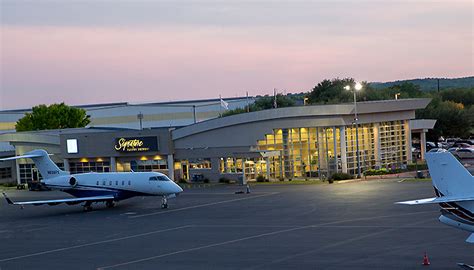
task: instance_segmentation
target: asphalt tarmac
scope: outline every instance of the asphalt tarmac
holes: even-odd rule
[[[94,205],[93,212],[83,212],[81,205],[32,206],[21,209],[0,200],[0,269],[198,269],[427,269],[422,264],[424,252],[427,252],[431,264],[428,269],[460,269],[455,265],[459,262],[474,264],[474,246],[464,242],[469,233],[446,226],[438,221],[439,211],[436,205],[413,206],[395,205],[396,201],[433,197],[433,190],[430,182],[399,182],[395,180],[369,181],[340,184],[300,185],[265,185],[251,186],[251,194],[234,194],[244,187],[229,185],[187,189],[178,197],[169,201],[170,209],[160,209],[160,197],[139,197],[121,202],[113,209],[108,209],[102,204]],[[12,200],[45,199],[67,197],[63,192],[34,192],[13,190],[7,192]]]

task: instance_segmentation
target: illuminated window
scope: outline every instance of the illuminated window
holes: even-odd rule
[[[190,168],[195,169],[211,169],[211,160],[207,158],[203,158],[205,159],[190,160],[189,163]]]
[[[67,153],[73,154],[78,153],[77,139],[68,139],[66,140],[67,146]]]

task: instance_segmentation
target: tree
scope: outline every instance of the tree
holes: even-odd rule
[[[78,128],[83,127],[90,123],[90,116],[86,114],[86,110],[79,108],[71,107],[62,103],[60,104],[53,104],[48,106],[43,104],[33,107],[31,113],[26,113],[24,117],[18,120],[15,127],[17,131],[48,130],[46,129]]]
[[[258,96],[253,104],[250,104],[249,109],[250,112],[271,109],[274,107],[274,96],[264,95],[266,96]],[[286,96],[281,94],[276,94],[277,106],[278,108],[289,107],[294,106],[295,102],[290,96]],[[222,114],[222,116],[228,116],[247,112],[246,108],[235,108],[237,109],[227,111]]]
[[[448,100],[464,104],[465,106],[469,106],[474,105],[474,87],[469,88],[451,89],[441,91],[440,93],[443,100]]]
[[[344,89],[344,86],[349,85],[354,85],[355,83],[354,79],[350,78],[342,79],[335,78],[337,79],[329,80],[326,79],[316,85],[311,91],[308,95],[308,104],[324,104],[333,103],[350,102],[352,99],[352,93]]]
[[[428,133],[429,139],[436,141],[440,136],[449,137],[468,137],[472,126],[472,116],[469,115],[473,110],[466,110],[463,104],[450,101],[442,101],[439,97],[435,97],[429,105],[425,109],[417,111],[417,118],[437,119],[434,129]]]

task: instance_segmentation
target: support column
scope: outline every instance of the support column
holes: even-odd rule
[[[334,158],[335,173],[339,172],[338,167],[338,158],[337,153],[338,155],[337,148],[337,140],[336,131],[337,131],[336,127],[333,127],[333,140]]]
[[[426,134],[427,130],[425,129],[423,129],[420,135],[420,141],[421,159],[424,160],[425,160],[426,148]]]
[[[168,177],[172,180],[174,181],[174,159],[173,154],[169,154],[167,158],[168,170]]]
[[[229,171],[227,162],[227,158],[223,158],[223,173],[228,173]]]
[[[65,171],[69,172],[70,171],[70,167],[69,160],[67,159],[63,159],[64,168],[64,172]]]
[[[266,179],[269,180],[270,180],[270,168],[271,166],[269,157],[265,157],[266,169]]]
[[[112,172],[116,172],[117,170],[116,162],[116,158],[114,157],[110,157],[110,171]]]
[[[380,128],[380,124],[375,122],[373,130],[374,136],[374,153],[376,164],[376,169],[380,169],[382,165],[381,158],[381,147]]]
[[[340,140],[341,158],[341,169],[343,173],[347,173],[347,155],[345,129],[345,127],[343,126],[341,127],[340,128]]]
[[[411,163],[412,161],[412,139],[410,125],[410,120],[406,120],[405,123],[405,135],[406,145],[407,159],[407,163]]]
[[[247,182],[245,173],[246,171],[246,159],[244,158],[242,158],[242,185],[245,185]]]
[[[20,171],[19,165],[19,161],[17,158],[15,161],[16,172],[17,184],[19,185],[21,184]]]

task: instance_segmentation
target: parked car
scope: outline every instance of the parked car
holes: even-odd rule
[[[432,142],[426,142],[426,152],[427,152],[434,148],[438,148],[436,144]],[[421,151],[421,147],[420,143],[413,143],[412,146],[412,152],[414,152]],[[413,149],[414,148],[416,149]]]
[[[471,145],[471,146],[474,145],[474,144],[473,140],[468,139],[466,140],[459,140],[454,143],[465,143]]]
[[[473,159],[474,157],[474,148],[458,148],[457,150],[452,153],[457,156],[461,159]]]
[[[464,142],[458,142],[460,141],[456,142],[455,142],[452,147],[459,148],[470,148],[473,146],[469,144]]]

